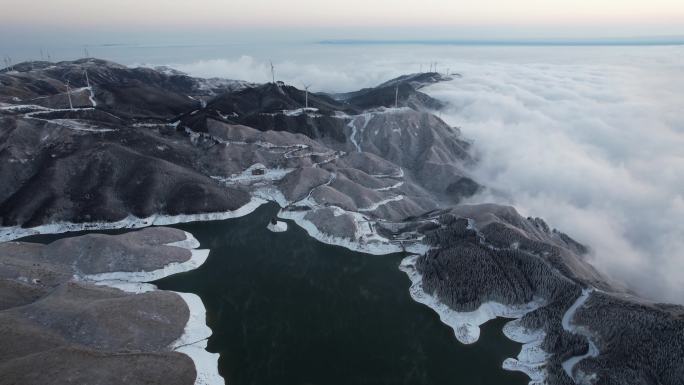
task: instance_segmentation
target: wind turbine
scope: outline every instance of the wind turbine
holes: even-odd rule
[[[8,55],[6,55],[6,56],[3,60],[8,71],[13,71],[13,66],[11,57]]]
[[[73,106],[71,97],[70,95],[69,80],[66,81],[66,86],[68,99],[69,101],[70,109],[73,110]]]
[[[305,108],[308,109],[308,97],[309,89],[311,86],[311,84],[303,84],[305,91]]]
[[[272,76],[272,80],[273,84],[275,84],[274,67],[273,63],[274,62],[270,61],[270,64]]]

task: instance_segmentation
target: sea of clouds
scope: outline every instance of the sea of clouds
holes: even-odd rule
[[[448,122],[462,127],[464,134],[473,140],[480,160],[475,172],[481,181],[499,192],[490,191],[478,197],[478,201],[494,201],[513,204],[523,213],[544,217],[551,224],[592,248],[591,260],[601,271],[647,297],[659,300],[684,303],[684,113],[684,72],[642,68],[602,65],[526,65],[494,64],[467,70],[468,76],[451,83],[432,87],[431,95],[450,102],[444,116]]]
[[[490,189],[473,199],[514,205],[522,214],[543,217],[548,223],[590,247],[590,259],[602,272],[646,297],[661,301],[684,303],[684,47],[497,47],[344,46],[316,48],[303,59],[294,54],[291,59],[275,60],[276,78],[297,86],[306,83],[321,91],[348,91],[377,84],[394,76],[427,68],[430,61],[437,61],[439,72],[459,72],[463,77],[429,87],[426,92],[449,103],[440,116],[450,124],[461,128],[465,136],[472,140],[479,162],[473,174]],[[267,59],[250,56],[239,56],[229,59],[211,59],[173,66],[194,76],[223,77],[261,82],[270,81],[270,64]]]

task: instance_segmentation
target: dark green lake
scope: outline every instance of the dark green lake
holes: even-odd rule
[[[246,217],[224,221],[198,222],[173,226],[192,233],[201,243],[202,248],[212,249],[207,262],[197,270],[172,276],[156,282],[161,289],[195,293],[201,297],[207,309],[207,322],[213,331],[207,350],[220,353],[219,371],[229,385],[359,385],[363,384],[524,385],[530,380],[521,373],[504,371],[501,367],[503,359],[517,356],[521,346],[507,339],[500,330],[507,320],[497,319],[483,325],[480,339],[476,344],[465,346],[456,340],[451,329],[440,322],[437,314],[425,306],[414,302],[409,295],[410,280],[398,267],[403,255],[374,256],[350,251],[341,247],[325,245],[309,237],[304,230],[291,223],[286,233],[272,233],[266,229],[267,222],[277,214],[278,206],[268,203]],[[46,242],[57,236],[38,236],[30,239]]]

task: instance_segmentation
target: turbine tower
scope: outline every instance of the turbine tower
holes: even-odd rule
[[[13,66],[11,57],[8,55],[6,55],[6,56],[3,60],[8,71],[13,71]]]
[[[271,72],[272,76],[272,80],[273,84],[275,84],[274,67],[273,63],[274,62],[270,61]]]
[[[303,84],[305,91],[305,108],[307,109],[309,108],[308,101],[308,97],[309,89],[311,86],[311,84]]]
[[[70,92],[69,84],[69,80],[67,80],[66,83],[67,94],[69,102],[70,108],[72,110],[73,110],[73,106],[71,97]]]

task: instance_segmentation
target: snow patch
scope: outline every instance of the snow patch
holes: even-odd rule
[[[219,353],[211,353],[206,350],[208,338],[212,335],[212,331],[206,324],[206,310],[200,298],[194,294],[176,292],[186,303],[190,311],[190,316],[188,322],[185,327],[183,335],[170,346],[173,350],[187,355],[193,360],[197,373],[194,385],[224,385],[226,381],[218,374],[218,367]]]
[[[543,384],[546,377],[546,363],[550,355],[541,348],[546,334],[543,330],[531,330],[521,325],[520,319],[516,319],[506,324],[503,330],[504,334],[510,339],[516,342],[523,344],[522,348],[516,359],[512,358],[507,358],[502,365],[504,369],[512,371],[519,371],[524,373],[531,379],[530,385]]]
[[[19,226],[5,227],[0,227],[0,242],[8,241],[28,236],[42,234],[57,234],[78,231],[107,230],[129,228],[133,229],[154,226],[158,226],[200,221],[211,221],[242,217],[251,213],[257,208],[266,202],[264,199],[253,197],[247,204],[233,211],[195,214],[182,214],[173,216],[156,214],[146,218],[141,218],[131,215],[119,221],[111,222],[91,222],[87,223],[57,222],[38,226],[30,228],[23,228]]]
[[[236,183],[241,184],[248,184],[263,181],[275,181],[283,179],[288,174],[295,170],[292,168],[288,168],[284,169],[278,168],[273,169],[265,167],[262,163],[256,163],[243,171],[243,172],[226,177],[212,176],[212,178],[226,184],[232,184]]]
[[[305,114],[310,117],[322,117],[322,115],[318,113],[317,114],[318,110],[319,109],[310,107],[308,108],[302,108],[290,110],[283,110],[282,113],[287,116],[300,116]]]
[[[599,355],[599,351],[593,339],[591,332],[582,326],[574,325],[572,321],[578,309],[582,307],[593,293],[594,289],[583,289],[582,293],[564,315],[562,321],[562,325],[565,330],[573,334],[584,336],[587,340],[589,347],[587,352],[582,355],[572,357],[562,362],[562,366],[567,375],[577,383],[587,383],[587,379],[592,377],[580,371],[577,375],[572,374],[576,365],[585,358],[596,357]]]
[[[357,132],[362,131],[366,128],[372,117],[372,113],[366,113],[353,117],[351,121],[347,124],[352,130],[350,136],[350,140],[358,152],[362,152],[360,145],[356,138]],[[364,122],[361,129],[359,131],[357,128],[356,122],[359,118],[363,118]]]
[[[79,120],[73,119],[51,119],[46,121],[50,124],[55,124],[75,131],[90,132],[110,132],[117,131],[114,129],[102,128]]]
[[[95,99],[94,91],[91,85],[90,86],[85,88],[89,91],[89,99],[93,108],[97,107],[97,103]]]
[[[277,221],[276,222],[275,224],[270,222],[267,226],[267,229],[273,232],[280,233],[278,232],[283,232],[287,231],[288,227],[287,222]]]
[[[218,90],[220,92],[232,92],[242,90],[246,88],[253,87],[257,85],[255,83],[251,83],[244,81],[219,78],[195,78],[197,82],[197,90],[206,92],[211,95],[215,95],[216,94],[214,90]]]
[[[380,207],[389,203],[394,202],[400,201],[404,199],[404,195],[396,195],[398,196],[391,197],[380,201],[375,203],[372,205],[366,208],[361,208],[357,210],[360,212],[368,212],[377,210]]]
[[[370,176],[378,178],[389,178],[396,179],[403,178],[405,175],[403,168],[400,167],[398,172],[394,174],[371,174]]]
[[[404,183],[404,181],[399,181],[393,185],[385,187],[375,189],[375,191],[379,191],[379,192],[383,191],[387,191],[401,187]]]

